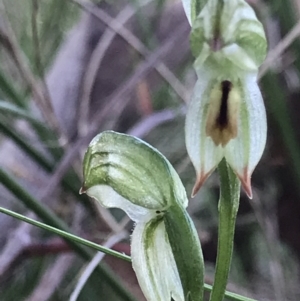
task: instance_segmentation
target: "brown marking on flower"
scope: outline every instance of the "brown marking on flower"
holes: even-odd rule
[[[210,46],[212,51],[216,52],[220,50],[221,50],[224,45],[224,44],[220,35],[218,31],[214,36],[211,42]]]
[[[233,85],[229,80],[225,80],[213,88],[211,93],[209,102],[208,115],[206,125],[206,135],[212,138],[217,147],[221,143],[222,147],[226,146],[229,141],[237,136],[238,130],[238,115],[239,111],[240,95],[236,89],[234,89]]]
[[[213,30],[213,37],[210,43],[211,50],[215,52],[219,51],[223,48],[224,44],[221,32],[222,32],[221,25],[221,17],[224,6],[224,5],[223,1],[219,1],[217,4],[217,11],[216,15],[214,19]]]

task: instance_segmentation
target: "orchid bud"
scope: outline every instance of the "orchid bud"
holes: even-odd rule
[[[154,148],[139,139],[126,135],[108,131],[96,136],[90,144],[84,158],[84,182],[82,190],[108,208],[116,207],[125,211],[132,220],[136,222],[131,241],[131,250],[132,264],[142,291],[148,301],[164,301],[173,299],[177,301],[203,301],[203,290],[204,266],[201,248],[196,230],[188,214],[185,209],[188,201],[185,190],[178,175],[166,158]]]

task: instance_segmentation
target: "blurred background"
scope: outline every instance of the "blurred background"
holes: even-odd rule
[[[121,211],[103,209],[85,196],[78,193],[82,180],[81,162],[88,143],[99,132],[110,129],[135,135],[147,141],[160,150],[174,165],[190,195],[196,177],[186,151],[184,141],[184,121],[186,109],[196,78],[188,42],[190,29],[180,2],[173,0],[130,0],[108,1],[68,0],[0,0],[0,133],[0,206],[16,211],[130,255],[130,233],[133,227]],[[264,155],[252,177],[254,197],[251,201],[242,193],[236,228],[235,247],[228,290],[260,300],[300,301],[299,269],[300,249],[300,20],[300,0],[249,0],[266,30],[269,43],[269,56],[260,71],[259,80],[268,114],[268,140]],[[0,300],[7,301],[85,300],[122,301],[144,300],[129,263],[113,257],[96,255],[92,250],[69,243],[58,237],[0,213]],[[219,190],[218,175],[213,174],[195,198],[190,200],[188,209],[198,229],[206,263],[206,283],[212,284],[216,254],[218,214],[217,207]],[[89,264],[93,258],[95,269]]]

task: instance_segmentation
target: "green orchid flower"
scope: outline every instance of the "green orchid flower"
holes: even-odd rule
[[[265,146],[267,130],[266,115],[263,99],[257,83],[257,77],[258,69],[266,55],[267,45],[263,26],[257,19],[253,10],[244,0],[208,0],[199,14],[193,20],[191,12],[189,19],[192,20],[191,45],[192,52],[196,58],[195,67],[199,79],[196,84],[192,99],[189,105],[186,121],[186,144],[188,153],[196,170],[197,177],[193,192],[194,196],[207,178],[214,170],[224,157],[228,163],[238,176],[248,196],[252,198],[251,176],[262,155]],[[193,8],[193,0],[188,4]]]
[[[84,183],[81,192],[86,192],[89,196],[94,198],[107,208],[121,208],[136,224],[132,234],[131,243],[131,250],[132,264],[142,291],[148,301],[167,301],[172,299],[176,301],[203,301],[203,280],[204,266],[201,248],[196,230],[185,208],[188,202],[185,190],[178,175],[166,158],[154,148],[139,139],[126,135],[108,131],[100,134],[93,139],[89,146],[84,159]]]

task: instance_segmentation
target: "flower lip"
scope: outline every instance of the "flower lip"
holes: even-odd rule
[[[194,196],[208,177],[218,165],[222,158],[225,158],[228,163],[234,171],[241,181],[244,189],[249,198],[252,198],[251,181],[251,176],[256,166],[262,155],[266,141],[266,114],[263,100],[258,86],[256,82],[256,73],[246,73],[237,79],[227,80],[223,78],[218,79],[217,75],[211,74],[204,76],[197,82],[194,94],[189,106],[186,121],[186,139],[187,151],[196,170],[197,178],[191,195]]]
[[[227,127],[228,123],[228,100],[230,91],[232,87],[232,83],[230,81],[226,80],[221,83],[222,89],[222,97],[221,102],[220,111],[219,115],[217,119],[217,122],[220,128],[224,128]]]
[[[240,98],[239,93],[236,88],[231,81],[227,80],[223,80],[222,82],[217,84],[213,89],[210,95],[208,115],[206,125],[206,135],[212,138],[216,146],[221,144],[223,148],[230,140],[236,138],[238,130],[237,121]]]

